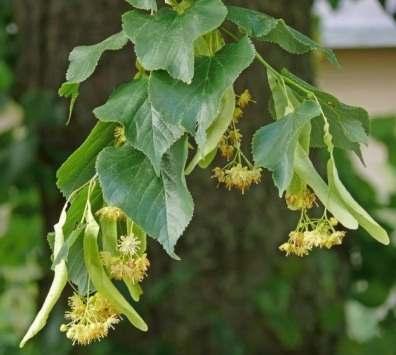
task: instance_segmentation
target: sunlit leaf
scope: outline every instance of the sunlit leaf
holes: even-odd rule
[[[191,220],[193,212],[193,203],[191,195],[187,189],[184,174],[185,163],[187,158],[187,143],[186,139],[181,139],[164,156],[161,168],[161,177],[157,176],[148,158],[138,151],[127,145],[120,148],[106,148],[99,155],[97,162],[97,169],[104,197],[107,203],[121,208],[131,219],[137,223],[152,237],[160,242],[171,257],[177,258],[174,248],[177,241]]]
[[[152,74],[152,78],[150,82],[150,95],[153,105],[157,111],[161,113],[162,117],[173,124],[181,123],[189,133],[194,134],[201,150],[206,141],[206,131],[218,115],[222,98],[226,89],[231,86],[241,73],[245,69],[251,64],[254,58],[255,50],[249,39],[245,37],[237,43],[225,45],[214,57],[201,57],[197,59],[196,63],[194,79],[190,85],[174,80],[166,72],[157,72]]]
[[[305,125],[312,119],[319,116],[320,112],[320,107],[313,101],[304,101],[296,110],[277,121],[263,127],[256,132],[253,138],[252,144],[254,161],[257,166],[267,168],[273,172],[273,179],[275,184],[279,190],[279,194],[282,195],[289,185],[293,177],[295,152],[301,132]]]
[[[135,45],[135,51],[138,59],[145,69],[150,70],[164,69],[174,78],[190,83],[194,75],[194,41],[203,35],[219,27],[226,17],[227,10],[220,0],[198,0],[193,2],[191,6],[181,14],[167,7],[161,8],[154,16],[141,11],[135,10],[124,14],[122,18],[123,28],[125,32]]]

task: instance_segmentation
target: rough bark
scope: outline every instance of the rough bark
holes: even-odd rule
[[[150,279],[145,285],[145,296],[142,305],[142,312],[151,326],[149,334],[141,335],[126,325],[122,331],[115,332],[117,347],[130,350],[137,349],[146,354],[159,354],[159,346],[170,354],[333,354],[332,337],[325,334],[318,323],[318,302],[333,302],[335,299],[318,299],[322,288],[316,259],[299,263],[285,259],[277,252],[277,247],[293,226],[294,217],[286,211],[283,202],[278,199],[269,174],[264,175],[264,183],[244,195],[219,189],[210,178],[210,171],[196,171],[189,181],[196,203],[195,218],[178,247],[178,253],[183,257],[183,262],[174,262],[168,258],[155,242],[151,242],[150,251],[153,266]],[[122,0],[50,0],[15,0],[15,12],[21,35],[21,54],[19,66],[19,92],[35,89],[55,91],[64,78],[68,52],[76,45],[94,43],[119,30],[119,15],[125,7]],[[90,112],[93,107],[102,103],[114,86],[130,77],[133,62],[130,51],[122,54],[106,55],[98,71],[90,81],[84,85],[71,126],[51,128],[50,135],[47,127],[41,127],[41,153],[59,149],[70,151],[77,145],[94,121]],[[270,313],[262,311],[263,293],[267,287],[278,287],[276,274],[292,282],[291,301],[279,313],[293,314],[293,321],[298,322],[299,342],[286,341],[280,337]],[[256,65],[238,81],[238,89],[249,88],[258,102],[248,109],[242,124],[243,133],[248,142],[253,131],[269,120],[267,105],[269,96],[263,68]],[[234,3],[265,11],[276,16],[285,18],[288,23],[305,33],[310,33],[310,12],[312,0],[247,1],[241,0]],[[260,45],[260,51],[277,67],[285,66],[307,80],[312,80],[312,69],[308,56],[293,57],[274,47]],[[54,223],[58,200],[48,196],[48,186],[42,186],[44,207],[48,227]],[[49,159],[47,165],[58,165],[60,160]]]

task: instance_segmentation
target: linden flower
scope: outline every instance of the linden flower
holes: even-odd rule
[[[114,129],[115,146],[121,146],[126,142],[125,129],[123,126],[119,126]]]
[[[297,194],[288,194],[286,195],[286,199],[287,207],[291,210],[295,210],[310,209],[314,206],[316,199],[316,195],[309,190],[310,189],[306,189],[302,192]]]
[[[231,145],[227,143],[227,142],[224,138],[220,141],[219,145],[219,149],[221,153],[222,156],[229,160],[231,159],[235,152],[235,148]]]
[[[235,121],[239,121],[243,116],[243,111],[240,107],[236,107],[233,114],[233,118]]]
[[[213,173],[212,178],[216,178],[220,184],[225,182],[225,173],[223,169],[219,167],[215,167],[213,170]]]
[[[231,130],[228,135],[230,140],[231,140],[232,144],[236,144],[240,143],[242,138],[242,133],[241,135],[240,130],[235,128],[236,129]]]
[[[109,273],[111,278],[118,280],[130,280],[134,284],[142,281],[147,275],[148,270],[150,265],[150,262],[146,254],[132,258],[133,257],[119,256],[113,256],[107,252],[102,252],[101,255],[103,265],[105,266]]]
[[[261,168],[253,167],[250,170],[247,166],[243,166],[240,163],[228,169],[224,169],[217,167],[213,169],[213,174],[212,178],[217,179],[219,183],[223,183],[228,190],[235,188],[241,190],[242,194],[253,184],[258,184],[261,180],[261,174],[262,170]]]
[[[133,261],[131,260],[123,260],[122,258],[118,257],[112,257],[111,262],[108,267],[109,271],[111,277],[117,280],[130,279],[132,274],[134,273],[133,265]]]
[[[88,345],[94,341],[98,341],[107,336],[110,329],[113,329],[115,324],[119,323],[120,319],[119,313],[115,310],[110,302],[99,293],[98,292],[91,296],[85,297],[75,294],[69,298],[68,303],[70,310],[65,313],[65,319],[69,321],[67,324],[61,324],[60,331],[66,333],[66,337],[72,340],[73,344]]]
[[[280,246],[279,245],[279,250],[285,252],[286,256],[288,256],[292,254],[302,257],[306,255],[308,255],[312,248],[310,244],[306,239],[303,233],[295,231],[293,231],[289,234],[289,238],[288,242],[284,243]]]
[[[338,224],[337,218],[332,217],[328,219],[326,211],[320,219],[311,219],[304,208],[301,213],[301,217],[295,231],[293,231],[289,234],[289,238],[287,242],[282,244],[279,248],[281,251],[285,252],[286,256],[293,254],[301,257],[309,254],[310,251],[314,248],[325,248],[329,249],[334,246],[341,245],[346,233],[343,231],[337,231],[333,228]]]
[[[150,262],[148,259],[146,254],[144,254],[139,257],[135,259],[134,263],[135,273],[135,279],[140,282],[144,279],[145,276],[147,276],[147,272],[150,266]]]
[[[328,235],[327,235],[323,242],[323,246],[329,249],[336,245],[341,245],[344,238],[346,234],[344,231],[336,231],[332,233]]]
[[[127,236],[121,236],[119,241],[117,247],[120,253],[124,255],[131,256],[135,255],[138,251],[138,249],[141,243],[140,242],[134,235],[129,235]]]
[[[253,102],[252,97],[248,89],[245,89],[241,95],[239,97],[238,102],[238,106],[243,109],[244,108],[251,102]]]
[[[116,207],[109,206],[105,206],[107,207],[104,207],[95,213],[100,217],[104,217],[103,218],[116,221],[117,220],[125,216],[122,210]]]
[[[247,166],[243,166],[239,164],[225,171],[227,177],[225,183],[227,188],[230,189],[233,187],[241,190],[242,194],[254,183],[257,184],[261,181],[261,169],[255,167],[250,170]]]

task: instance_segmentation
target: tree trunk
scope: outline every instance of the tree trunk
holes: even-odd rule
[[[178,262],[169,259],[155,241],[150,242],[150,253],[152,264],[150,279],[144,284],[145,288],[141,309],[151,328],[148,334],[140,334],[125,323],[121,330],[114,331],[116,348],[148,354],[286,354],[333,354],[335,330],[326,330],[321,322],[322,312],[340,296],[337,284],[328,292],[326,283],[321,274],[329,262],[334,264],[330,257],[322,255],[305,260],[285,259],[276,248],[287,236],[296,219],[278,198],[269,174],[265,174],[263,183],[242,196],[237,192],[217,189],[209,171],[196,171],[188,181],[196,204],[195,218],[178,245],[177,251],[184,261]],[[75,45],[95,43],[120,29],[120,15],[127,6],[124,1],[108,0],[14,0],[16,17],[21,35],[21,54],[18,74],[20,94],[34,89],[55,92],[64,78],[68,53]],[[126,52],[106,54],[97,72],[89,82],[82,84],[82,91],[70,127],[44,125],[40,127],[40,160],[50,167],[59,165],[65,154],[49,154],[54,151],[70,152],[77,146],[94,122],[91,110],[103,102],[116,84],[129,80],[133,67],[132,50]],[[252,132],[270,120],[267,105],[269,96],[264,69],[256,64],[238,82],[238,90],[249,88],[258,102],[249,108],[241,124],[248,152]],[[289,24],[306,33],[310,33],[312,0],[236,1],[234,3],[265,11],[277,17],[284,17]],[[273,46],[258,45],[259,50],[276,67],[286,67],[307,80],[313,80],[311,62],[308,56],[291,56]],[[55,198],[48,186],[41,186],[45,216],[48,228],[53,225],[59,212],[59,195]]]

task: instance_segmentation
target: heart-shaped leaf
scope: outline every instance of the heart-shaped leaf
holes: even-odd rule
[[[127,144],[120,148],[110,147],[105,149],[99,154],[97,162],[97,169],[105,201],[109,204],[121,208],[132,220],[140,225],[150,236],[159,241],[170,256],[177,258],[174,248],[177,241],[191,220],[193,213],[193,203],[192,198],[187,188],[184,176],[184,169],[188,151],[187,139],[180,139],[164,156],[161,168],[161,177],[157,176],[148,158]]]
[[[162,116],[166,120],[174,124],[181,123],[185,129],[191,133],[196,135],[196,140],[201,149],[206,142],[206,131],[218,115],[222,98],[226,89],[231,86],[245,68],[249,66],[254,58],[255,52],[254,48],[249,39],[245,37],[237,43],[224,46],[214,57],[201,57],[197,59],[195,69],[195,75],[192,83],[188,85],[173,79],[165,72],[159,72],[153,73],[150,83],[150,97],[154,107]]]
[[[174,78],[190,83],[194,75],[194,41],[203,35],[219,27],[225,19],[227,11],[226,8],[220,0],[195,0],[192,5],[181,14],[167,7],[161,9],[154,15],[150,15],[144,12],[136,10],[124,14],[122,18],[123,28],[125,32],[135,45],[135,51],[138,59],[144,68],[151,71],[161,69],[166,70]]]
[[[155,110],[150,101],[148,94],[148,77],[141,77],[140,79],[132,81],[117,88],[105,104],[95,109],[94,113],[99,120],[103,121],[120,122],[125,128],[125,132],[127,140],[133,147],[141,151],[150,159],[157,174],[159,176],[160,165],[163,154],[182,136],[184,129],[179,125],[175,125],[162,119],[161,115]]]

